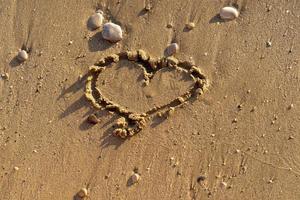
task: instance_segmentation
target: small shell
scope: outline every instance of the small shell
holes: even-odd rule
[[[103,38],[111,42],[117,42],[121,40],[122,40],[123,36],[122,35],[122,30],[120,26],[116,24],[110,22],[105,24],[104,23],[102,34]]]
[[[29,56],[28,57],[28,53],[24,50],[20,50],[17,56],[17,59],[21,62],[23,62],[27,60]]]
[[[101,26],[103,22],[104,17],[103,17],[102,13],[96,13],[92,15],[91,15],[88,20],[87,25],[88,23],[88,28],[92,30],[94,30],[100,27],[101,27]]]
[[[176,43],[172,43],[166,48],[166,52],[167,56],[172,56],[173,55],[179,51],[179,45]]]
[[[232,20],[238,17],[239,16],[239,12],[236,8],[228,6],[229,7],[223,7],[220,11],[220,15],[221,19],[228,20]]]

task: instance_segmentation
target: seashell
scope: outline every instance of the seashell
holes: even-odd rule
[[[27,60],[29,56],[28,57],[28,53],[24,50],[20,50],[18,53],[17,58],[20,62],[23,62]]]
[[[98,12],[94,14],[89,17],[87,24],[89,29],[93,30],[97,29],[102,26],[103,21],[104,17],[103,17],[102,13],[98,13]]]
[[[110,41],[111,42],[118,42],[118,41],[122,40],[123,36],[122,35],[122,30],[120,26],[116,24],[110,22],[103,25],[102,37],[106,40]]]
[[[172,43],[166,48],[166,52],[167,56],[172,56],[173,55],[179,51],[179,45],[176,43]]]
[[[220,15],[221,19],[228,20],[232,20],[238,17],[239,15],[239,11],[234,7],[226,6],[228,7],[223,7],[220,11]]]

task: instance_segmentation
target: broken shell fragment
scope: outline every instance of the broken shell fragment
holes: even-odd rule
[[[102,35],[104,39],[109,41],[112,42],[118,42],[118,41],[122,40],[123,36],[122,34],[122,30],[120,26],[116,24],[110,22],[105,24],[104,23],[103,28]]]
[[[220,15],[221,19],[226,20],[232,20],[238,17],[239,16],[239,12],[236,8],[228,6],[227,7],[223,7],[220,11]]]
[[[172,56],[173,55],[179,51],[179,45],[176,43],[172,43],[166,48],[166,52],[167,56]]]
[[[20,62],[23,62],[27,60],[29,56],[28,57],[28,53],[24,50],[20,50],[18,53],[17,58]]]
[[[103,22],[104,17],[103,17],[102,13],[98,13],[98,12],[94,14],[89,17],[87,24],[89,29],[94,30],[100,27],[101,27],[101,26]]]

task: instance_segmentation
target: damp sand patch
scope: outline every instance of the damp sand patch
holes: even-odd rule
[[[122,138],[132,136],[140,131],[151,121],[155,118],[167,118],[178,108],[198,98],[208,88],[208,81],[205,76],[198,67],[187,61],[180,61],[173,57],[154,58],[149,56],[145,51],[141,50],[122,52],[118,54],[114,54],[100,60],[90,67],[89,75],[87,79],[85,95],[95,109],[103,109],[115,113],[121,117],[114,126],[114,134]],[[111,90],[111,88],[117,88],[118,95]],[[126,83],[123,81],[126,76]],[[115,69],[114,73],[110,72]]]

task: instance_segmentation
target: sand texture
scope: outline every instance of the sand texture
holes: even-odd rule
[[[126,200],[221,200],[257,199],[270,200],[300,200],[300,0],[112,0],[0,0],[0,200],[70,200],[89,199]],[[101,35],[102,27],[92,30],[87,27],[88,18],[99,9],[103,11],[103,24],[110,21],[122,27],[122,39],[117,42],[109,42]],[[217,15],[223,6],[236,6],[240,13],[236,19],[224,21]],[[167,58],[166,48],[172,43],[177,43],[179,47],[174,55]],[[21,62],[17,56],[20,49],[28,51],[28,58]]]

